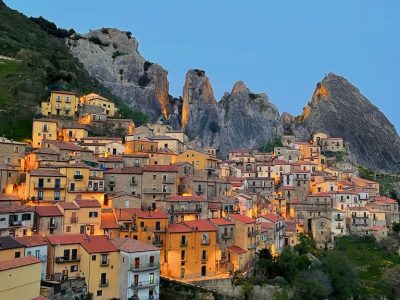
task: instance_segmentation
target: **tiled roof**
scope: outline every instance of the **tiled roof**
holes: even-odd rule
[[[147,165],[143,167],[143,170],[146,172],[178,172],[178,167],[174,165]]]
[[[142,174],[143,172],[143,168],[141,167],[126,167],[124,168],[116,168],[105,171],[104,170],[104,174]]]
[[[369,230],[378,231],[383,230],[387,227],[384,226],[371,226],[366,228]]]
[[[98,200],[94,199],[78,199],[74,201],[79,207],[80,208],[101,208],[101,205]]]
[[[60,202],[56,204],[58,205],[64,209],[65,210],[75,210],[79,209],[75,203],[71,202]]]
[[[164,211],[159,210],[155,211],[141,210],[143,209],[137,208],[124,208],[120,209],[114,209],[114,214],[118,221],[132,221],[132,217],[135,215],[137,218],[146,219],[166,219],[168,218],[168,214]]]
[[[131,221],[133,220],[133,216],[137,214],[138,210],[141,210],[137,208],[123,208],[121,209],[114,209],[115,216],[118,221]]]
[[[102,212],[101,215],[101,228],[104,229],[115,229],[119,228],[115,217],[113,212]]]
[[[111,156],[109,157],[99,157],[96,159],[100,162],[123,162],[123,158],[120,156]]]
[[[168,227],[167,232],[172,233],[181,233],[192,232],[192,229],[182,224],[170,224]]]
[[[321,193],[317,193],[308,195],[308,197],[330,197],[332,196],[328,193],[324,192],[319,192]]]
[[[36,212],[38,216],[43,217],[50,217],[63,216],[63,214],[57,206],[37,206],[36,208]]]
[[[231,214],[230,213],[229,218],[231,218],[240,222],[247,224],[255,223],[256,221],[255,219],[248,217],[244,215],[238,214]]]
[[[104,235],[100,236],[89,235],[85,240],[81,242],[82,247],[89,253],[99,253],[110,252],[114,252],[118,251],[118,249],[111,241],[108,237]]]
[[[6,194],[0,193],[0,202],[4,201],[8,202],[6,201],[21,201],[21,198],[17,196],[13,195]]]
[[[233,252],[238,254],[242,254],[247,253],[247,251],[239,247],[239,246],[234,245],[232,246],[227,247],[227,249]]]
[[[7,205],[5,206],[0,206],[0,214],[12,213],[25,212],[33,212],[35,211],[35,207],[26,205]]]
[[[148,219],[166,219],[168,218],[168,214],[164,211],[159,210],[157,211],[150,211],[150,212],[147,210],[138,210],[137,214],[136,212],[137,218]]]
[[[4,237],[0,237],[0,250],[11,249],[20,248],[25,246],[19,242],[11,237],[9,236],[2,236]],[[0,264],[1,266],[1,262]]]
[[[136,158],[148,158],[149,156],[149,154],[145,153],[134,153],[132,154],[123,154],[123,157],[131,158],[129,157]]]
[[[203,220],[199,219],[201,220],[185,221],[183,224],[188,227],[195,231],[204,232],[217,231],[215,227],[207,220]]]
[[[40,295],[36,297],[31,299],[32,300],[50,300],[50,299],[42,295]]]
[[[41,263],[41,261],[35,257],[31,256],[27,256],[25,257],[17,258],[9,260],[2,261],[0,264],[0,271],[5,271],[7,270],[16,268],[30,265],[38,263]]]
[[[130,253],[142,252],[151,251],[159,251],[159,249],[153,246],[143,242],[129,238],[116,238],[110,241],[119,249],[119,250]]]
[[[15,237],[15,240],[27,247],[33,247],[37,246],[46,245],[48,244],[47,238],[43,236],[39,235],[33,235],[31,236]]]
[[[63,234],[59,235],[50,235],[48,236],[48,240],[51,245],[64,245],[75,244],[79,244],[84,241],[87,237],[87,235],[85,234]]]
[[[41,149],[37,149],[33,151],[32,152],[36,154],[40,154],[53,155],[58,155],[58,154],[55,150],[48,148],[39,148]]]
[[[222,203],[218,202],[209,202],[208,205],[208,209],[211,210],[220,210],[222,206]]]
[[[218,225],[222,226],[225,225],[233,225],[235,224],[231,221],[227,219],[223,218],[216,218],[212,219],[209,219],[210,222],[215,224]]]
[[[32,176],[38,176],[55,177],[64,177],[66,176],[62,174],[58,171],[60,170],[48,169],[34,169],[36,170],[32,170],[28,173]]]
[[[207,201],[204,197],[200,196],[182,196],[174,195],[166,198],[166,201],[171,202],[182,202],[186,201],[191,202],[203,202]]]
[[[270,221],[276,223],[274,222],[278,222],[284,220],[282,217],[274,214],[265,214],[261,216],[261,217],[266,219]]]
[[[261,231],[264,231],[269,229],[273,229],[274,227],[274,223],[270,222],[261,222]]]
[[[387,204],[393,204],[397,203],[397,201],[393,199],[387,197],[381,196],[376,196],[375,198],[375,202],[376,202],[380,204],[384,203]]]
[[[58,148],[62,150],[88,152],[92,152],[74,144],[69,142],[64,142],[52,140],[43,140],[43,144],[48,143],[53,145]]]

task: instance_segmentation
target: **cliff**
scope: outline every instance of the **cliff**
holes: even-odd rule
[[[129,32],[125,32],[109,28],[102,28],[104,29],[95,30],[83,35],[75,34],[66,41],[72,54],[77,57],[91,76],[95,78],[105,86],[112,90],[114,94],[121,98],[130,108],[141,111],[148,115],[151,121],[155,121],[161,115],[167,118],[170,111],[170,106],[168,100],[168,94],[169,84],[167,78],[167,71],[163,69],[160,65],[146,61],[140,54],[138,50],[138,42]]]
[[[336,137],[342,137],[347,145],[349,150],[349,155],[352,161],[370,168],[374,169],[390,171],[400,171],[400,138],[395,128],[380,110],[369,101],[359,90],[343,77],[333,74],[329,74],[318,84],[312,96],[311,100],[306,106],[302,114],[299,119],[299,123],[294,125],[294,131],[304,133],[304,129],[310,134],[320,131],[327,133],[331,136]]]

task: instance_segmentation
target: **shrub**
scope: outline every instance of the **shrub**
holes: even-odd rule
[[[58,28],[54,23],[47,20],[42,17],[34,18],[36,17],[30,17],[29,19],[40,26],[42,30],[46,31],[49,34],[54,36],[58,38],[65,38],[71,35],[76,32],[72,29],[66,30],[67,29]]]
[[[152,64],[153,66],[153,63],[149,61],[145,61],[144,64],[144,71],[148,71],[148,69]]]
[[[118,51],[113,52],[112,57],[114,59],[119,56],[122,56],[127,54],[128,53],[121,52],[117,50]]]
[[[104,46],[106,47],[110,45],[108,43],[104,43],[97,37],[93,36],[89,38],[89,41],[100,46]]]
[[[254,93],[249,93],[249,97],[251,100],[255,100],[259,98],[259,95]]]
[[[219,125],[214,121],[213,121],[209,123],[209,128],[211,132],[215,133],[219,131],[220,129]]]
[[[145,87],[149,84],[151,80],[145,72],[144,74],[142,74],[139,78],[138,83],[141,87]]]

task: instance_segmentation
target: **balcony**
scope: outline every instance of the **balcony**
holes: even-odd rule
[[[146,189],[145,187],[144,192],[146,194],[170,194],[171,192],[171,190],[170,189],[154,188],[148,188]]]
[[[94,192],[101,191],[99,192],[104,192],[104,188],[103,186],[101,187],[94,187],[88,186],[87,191]]]
[[[99,285],[99,287],[108,287],[109,285],[109,279],[105,279],[107,280],[100,280]]]
[[[211,239],[206,239],[202,240],[201,244],[204,245],[210,245]]]
[[[163,178],[162,183],[165,184],[175,184],[175,180],[171,178]]]
[[[100,266],[103,267],[109,266],[109,258],[105,259],[106,260],[102,259],[100,261]]]
[[[108,185],[109,183],[109,186],[115,186],[115,181],[109,181]]]
[[[78,221],[78,217],[71,217],[70,219],[71,223],[77,223]]]
[[[135,181],[130,181],[130,185],[132,186],[136,186],[137,184],[137,182]]]
[[[76,262],[80,261],[80,255],[76,255],[78,256],[64,257],[56,257],[56,263],[63,263]]]
[[[134,290],[142,289],[146,288],[150,288],[159,285],[159,281],[157,280],[152,281],[154,282],[146,282],[132,283],[131,288]]]
[[[134,272],[150,270],[155,269],[159,269],[160,267],[160,263],[158,262],[149,263],[151,262],[147,263],[142,263],[138,265],[131,265],[130,270],[130,271]]]
[[[159,247],[161,247],[163,244],[163,240],[156,240],[152,242],[153,245]]]
[[[9,225],[9,226],[16,227],[20,226],[22,225],[22,221],[14,220],[10,220]]]
[[[74,175],[74,180],[83,180],[83,175],[77,174]]]
[[[344,226],[342,225],[338,225],[334,227],[337,229],[344,229]]]
[[[174,208],[173,210],[169,209],[168,208],[168,212],[172,214],[174,213],[178,214],[183,213],[199,213],[203,210],[202,209],[201,207],[197,207],[193,208]]]
[[[221,236],[222,239],[229,239],[233,236],[229,233],[223,233]]]
[[[153,229],[153,232],[156,233],[162,233],[166,232],[166,229],[164,228],[159,227],[158,229],[157,227]]]
[[[255,230],[251,232],[248,232],[248,237],[254,237],[258,235],[259,235],[260,231],[259,233],[259,230]]]
[[[58,185],[46,185],[35,183],[34,188],[35,189],[41,190],[45,189],[49,189],[60,190],[65,188]]]
[[[345,219],[341,216],[335,216],[334,220],[337,221],[342,221]]]
[[[207,262],[208,258],[208,256],[204,256],[206,257],[202,257],[201,259],[203,263]]]
[[[137,227],[135,226],[128,226],[130,225],[125,226],[127,225],[123,226],[124,225],[120,226],[120,230],[123,232],[137,232]]]
[[[188,241],[181,241],[180,244],[181,247],[187,247],[188,245]]]
[[[58,222],[49,222],[48,224],[48,228],[51,229],[56,229],[58,226]]]
[[[250,244],[248,248],[249,250],[256,249],[256,243],[251,243],[253,244]]]
[[[367,215],[360,216],[354,215],[352,215],[352,218],[357,219],[367,219],[370,217]]]

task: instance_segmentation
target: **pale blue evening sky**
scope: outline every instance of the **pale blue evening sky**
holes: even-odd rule
[[[316,84],[326,73],[331,72],[344,76],[360,89],[368,98],[384,112],[400,132],[400,0],[379,1],[375,0],[297,1],[257,1],[211,0],[193,1],[181,0],[125,1],[76,0],[62,1],[40,0],[31,1],[21,0],[5,0],[9,6],[29,16],[42,16],[64,28],[72,28],[81,33],[104,27],[114,27],[132,32],[139,42],[141,54],[147,59],[160,64],[169,71],[170,93],[175,96],[181,95],[186,71],[191,68],[203,68],[212,82],[217,100],[221,97],[224,91],[230,91],[236,80],[243,80],[252,91],[267,93],[280,112],[286,111],[297,115],[310,98]]]

